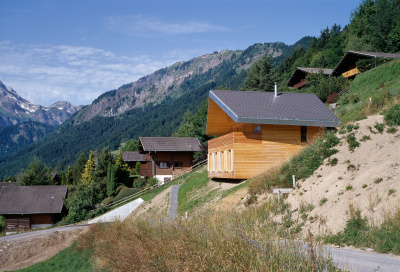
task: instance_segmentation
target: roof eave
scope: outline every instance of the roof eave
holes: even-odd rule
[[[238,120],[239,123],[267,124],[278,125],[288,125],[309,126],[330,127],[339,127],[341,124],[340,120],[336,121],[324,120],[312,120],[290,119],[283,119],[267,118],[245,117],[239,117]]]

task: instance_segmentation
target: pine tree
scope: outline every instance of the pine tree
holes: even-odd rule
[[[110,162],[108,166],[107,173],[107,179],[106,183],[107,189],[107,196],[109,197],[113,197],[115,193],[115,170],[114,165]]]
[[[272,65],[269,57],[264,56],[255,62],[251,67],[244,82],[244,91],[274,91],[274,84],[277,79],[277,75],[275,70]]]
[[[70,185],[75,184],[73,177],[73,175],[72,170],[70,166],[68,166],[66,177],[66,185]]]
[[[93,174],[95,170],[96,165],[95,163],[94,152],[92,151],[90,151],[89,158],[85,166],[84,170],[82,174],[81,181],[83,185],[87,185],[92,183],[93,181]]]
[[[115,165],[115,182],[116,186],[123,185],[121,184],[128,185],[129,185],[129,179],[130,171],[129,167],[123,159],[122,154],[122,149],[120,148],[116,158]]]
[[[62,171],[61,181],[61,185],[67,185],[66,179],[66,175],[64,171]]]

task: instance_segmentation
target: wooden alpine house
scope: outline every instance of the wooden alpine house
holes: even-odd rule
[[[172,179],[173,176],[178,174],[183,171],[190,169],[193,165],[193,154],[197,151],[201,151],[201,147],[197,138],[191,137],[139,137],[139,153],[143,154],[143,157],[145,161],[141,166],[140,175],[146,177],[154,177],[158,179],[161,185],[165,181]]]
[[[292,87],[296,89],[300,89],[306,86],[308,82],[306,78],[308,74],[314,74],[323,73],[327,78],[331,74],[333,70],[332,69],[318,68],[313,68],[297,67],[295,71],[292,75],[287,84],[287,86]]]
[[[325,129],[340,126],[340,121],[314,94],[298,93],[278,93],[275,86],[275,92],[230,91],[220,90],[211,90],[209,94],[209,104],[207,120],[207,135],[221,136],[208,142],[208,168],[209,178],[245,179],[251,178],[271,168],[280,164],[299,151],[309,142],[323,134]]]
[[[7,186],[1,187],[0,196],[0,212],[5,218],[5,227],[6,231],[11,231],[24,229],[45,228],[51,226],[62,218],[66,211],[62,200],[66,197],[68,186],[50,185],[37,186]]]
[[[375,59],[379,58],[390,59],[395,59],[400,58],[400,54],[389,53],[375,52],[352,51],[348,51],[345,55],[333,70],[330,76],[339,76],[341,75],[346,78],[354,78],[360,72],[357,67],[357,61],[361,59]],[[376,67],[376,62],[375,65]]]

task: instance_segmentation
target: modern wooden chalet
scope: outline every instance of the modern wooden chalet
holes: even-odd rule
[[[348,51],[345,55],[333,70],[330,76],[339,76],[341,75],[346,78],[351,78],[360,73],[358,69],[356,64],[358,60],[363,59],[386,58],[393,59],[400,58],[400,54],[385,53],[377,52],[372,52],[352,51]]]
[[[311,73],[314,74],[322,73],[326,76],[330,76],[331,72],[332,73],[333,69],[317,68],[313,68],[297,67],[295,71],[287,83],[287,86],[292,87],[297,89],[301,89],[307,85],[307,78],[306,80],[307,75]]]
[[[6,231],[12,231],[16,229],[29,229],[49,227],[61,219],[65,211],[63,200],[66,196],[68,186],[48,185],[41,186],[5,186],[1,187],[0,196],[0,214],[5,217],[5,227]]]
[[[176,174],[192,167],[193,163],[193,154],[197,151],[201,151],[201,147],[197,138],[189,137],[140,137],[139,142],[139,152],[144,155],[145,162],[141,167],[141,176],[148,177],[156,177],[161,183],[168,179],[170,179]]]
[[[235,91],[211,90],[209,94],[209,104],[207,122],[207,135],[221,136],[208,142],[208,169],[209,177],[218,178],[241,179],[251,178],[271,168],[280,164],[299,151],[309,142],[323,134],[325,128],[332,128],[340,125],[340,121],[314,94],[265,92]]]

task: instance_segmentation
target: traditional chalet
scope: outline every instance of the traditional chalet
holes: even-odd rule
[[[171,179],[173,175],[192,167],[193,159],[193,153],[201,150],[200,144],[197,138],[187,137],[140,137],[139,142],[139,153],[144,154],[144,158],[147,163],[141,165],[141,176],[150,177],[155,177],[162,182],[167,179]]]
[[[209,104],[207,122],[207,135],[221,136],[208,142],[208,167],[209,177],[220,178],[243,179],[251,178],[283,162],[300,150],[309,142],[323,134],[325,128],[336,127],[340,125],[340,121],[314,94],[265,92],[237,91],[211,90],[209,94]]]
[[[137,162],[143,163],[147,162],[146,161],[144,157],[144,154],[140,154],[139,152],[135,151],[123,151],[122,154],[123,159],[128,165],[131,169],[135,168]]]
[[[25,229],[44,228],[52,225],[56,222],[60,220],[63,214],[64,210],[63,200],[66,196],[68,186],[46,185],[42,186],[2,186],[0,193],[0,214],[4,216],[6,225],[5,226],[6,231],[10,231],[16,229]]]
[[[306,86],[307,82],[306,78],[308,74],[312,73],[313,74],[323,73],[325,76],[329,76],[332,72],[333,71],[332,69],[318,68],[313,68],[297,67],[295,71],[289,80],[287,84],[287,86],[292,87],[297,89],[301,89],[301,88]]]
[[[377,52],[370,52],[352,51],[348,51],[345,55],[333,70],[330,76],[338,76],[342,75],[343,77],[348,78],[352,77],[361,72],[357,68],[356,64],[358,60],[363,59],[386,58],[393,59],[400,58],[400,54],[385,53]]]

